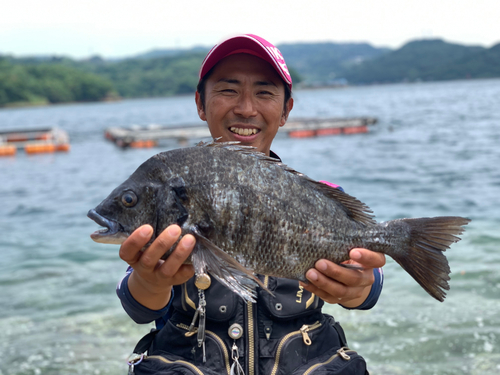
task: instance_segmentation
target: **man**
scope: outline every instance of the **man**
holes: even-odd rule
[[[117,291],[127,312],[138,324],[156,320],[158,330],[148,354],[161,354],[162,359],[144,361],[134,366],[163,374],[189,373],[188,368],[203,369],[203,373],[219,373],[232,367],[242,369],[247,375],[280,371],[285,374],[301,366],[307,366],[310,359],[323,355],[328,356],[346,343],[341,333],[337,335],[340,326],[320,312],[323,301],[342,304],[346,308],[371,308],[376,302],[381,289],[381,272],[374,270],[386,264],[384,255],[364,249],[354,249],[350,251],[351,263],[361,264],[362,270],[342,267],[326,260],[320,260],[307,273],[308,285],[296,281],[267,277],[262,279],[274,293],[275,297],[259,293],[257,304],[247,304],[218,283],[214,283],[201,295],[193,280],[194,268],[184,263],[195,246],[195,238],[191,235],[183,236],[172,253],[165,261],[161,260],[162,255],[175,244],[182,231],[176,224],[168,227],[144,252],[140,251],[150,238],[153,229],[147,225],[136,230],[123,244],[119,256],[130,265],[129,271]],[[243,144],[253,146],[268,156],[277,157],[271,150],[271,144],[279,128],[284,125],[293,106],[291,94],[292,81],[280,52],[272,44],[255,35],[241,35],[230,38],[215,46],[206,57],[200,69],[200,80],[195,97],[199,117],[208,124],[212,137],[221,141],[239,141]],[[206,299],[207,332],[211,332],[201,346],[196,344],[196,337],[186,331],[190,322],[197,323],[193,316],[202,299]],[[303,332],[304,343],[290,344],[286,367],[280,357],[284,338],[304,327],[306,331],[317,329],[317,338],[309,340],[309,335]]]

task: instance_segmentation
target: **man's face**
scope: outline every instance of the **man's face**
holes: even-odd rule
[[[284,125],[293,106],[293,98],[289,99],[286,109],[284,109],[285,90],[283,82],[278,74],[269,63],[255,56],[247,54],[235,54],[225,58],[216,65],[211,75],[207,80],[205,88],[205,106],[204,110],[198,93],[196,93],[196,101],[200,118],[207,122],[213,138],[223,137],[218,141],[239,141],[243,144],[253,146],[268,156],[271,144],[279,128]]]

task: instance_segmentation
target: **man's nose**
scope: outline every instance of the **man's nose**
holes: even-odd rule
[[[242,93],[239,97],[236,105],[234,109],[234,113],[245,118],[253,117],[257,115],[257,111],[252,95],[247,93]]]

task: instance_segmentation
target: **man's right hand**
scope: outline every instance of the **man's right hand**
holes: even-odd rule
[[[152,236],[153,228],[149,225],[144,225],[134,231],[121,246],[119,254],[121,259],[128,263],[134,270],[128,280],[128,287],[135,300],[144,306],[152,310],[159,310],[165,307],[170,299],[172,286],[184,283],[195,274],[192,265],[183,264],[193,250],[195,243],[195,238],[190,234],[183,236],[176,248],[165,261],[160,258],[176,243],[182,231],[178,225],[171,225],[164,230],[144,252],[140,252]]]

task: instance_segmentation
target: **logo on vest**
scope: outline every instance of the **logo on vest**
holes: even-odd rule
[[[296,296],[297,298],[296,303],[301,303],[302,299],[303,292],[304,288],[303,287],[299,285],[299,289],[297,293],[296,292]]]

